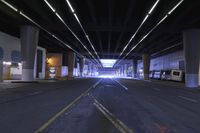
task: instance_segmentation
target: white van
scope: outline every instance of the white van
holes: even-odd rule
[[[176,81],[183,81],[183,71],[181,70],[171,70],[171,80]]]

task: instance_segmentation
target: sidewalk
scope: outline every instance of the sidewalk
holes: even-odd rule
[[[19,81],[17,80],[4,80],[4,82],[0,82],[0,92],[5,91],[8,89],[10,89],[20,87],[26,86],[31,84],[35,84],[33,83],[10,83],[13,81]],[[35,80],[38,81],[40,83],[55,82],[57,81],[55,80]]]

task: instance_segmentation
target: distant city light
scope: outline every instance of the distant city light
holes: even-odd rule
[[[103,78],[115,78],[115,76],[113,75],[101,75],[96,77]]]
[[[12,63],[10,62],[3,61],[3,65],[12,65]]]
[[[116,62],[116,59],[100,59],[101,63],[102,63],[103,67],[110,68],[112,68]]]
[[[143,72],[143,69],[140,69],[139,72]]]

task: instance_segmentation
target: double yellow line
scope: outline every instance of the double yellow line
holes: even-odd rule
[[[74,100],[68,105],[59,112],[56,114],[45,123],[38,129],[33,133],[43,133],[48,126],[49,128],[49,124],[50,125],[59,117],[65,112],[69,109],[74,105],[76,105],[74,104],[82,98],[82,97],[86,96],[89,91],[94,88],[100,83],[102,79],[101,79],[98,81],[87,90],[84,92],[78,97]]]

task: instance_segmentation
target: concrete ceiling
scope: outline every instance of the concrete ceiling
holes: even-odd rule
[[[90,59],[92,57],[88,53],[89,50],[95,58],[97,58],[97,56],[91,45],[92,44],[100,58],[123,58],[130,49],[135,45],[159,22],[180,0],[160,0],[160,1],[148,19],[142,26],[130,44],[120,57],[119,55],[122,51],[145,17],[155,2],[157,0],[70,0],[71,3],[83,27],[91,40],[91,44],[90,44],[81,28],[67,4],[66,0],[47,0],[56,10],[57,13],[61,16],[64,21],[84,44],[88,49],[87,51],[58,18],[51,10],[43,0],[5,0],[24,13],[36,22],[68,44],[74,49]],[[192,28],[200,28],[200,0],[185,0],[171,15],[154,30],[151,34],[136,47],[126,58],[138,58],[142,53],[146,52],[152,54],[155,56],[182,49],[182,31]],[[19,31],[21,25],[28,24],[33,24],[18,13],[20,12],[15,12],[0,1],[0,30],[2,31],[18,37],[20,36]],[[49,52],[67,52],[67,47],[45,32],[42,29],[40,33],[39,45],[47,48]]]

